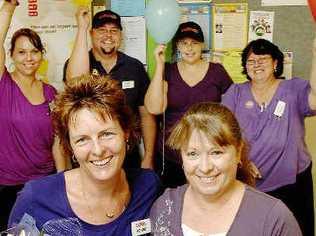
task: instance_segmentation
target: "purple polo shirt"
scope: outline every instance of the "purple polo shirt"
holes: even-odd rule
[[[273,190],[286,185],[295,183],[297,174],[302,172],[310,165],[311,161],[304,139],[305,135],[304,120],[305,117],[315,115],[316,111],[311,110],[308,103],[308,96],[310,89],[309,81],[296,78],[289,80],[285,80],[281,82],[269,105],[263,111],[255,101],[250,89],[250,82],[246,82],[242,84],[233,84],[223,97],[222,103],[228,107],[236,116],[240,124],[243,133],[250,145],[250,150],[249,157],[259,169],[263,177],[262,179],[257,181],[257,188],[265,192]],[[274,112],[285,102],[285,105],[282,114]]]
[[[54,98],[56,91],[51,85],[43,84],[44,95],[46,99],[44,103],[37,105],[32,105],[23,94],[17,85],[12,79],[10,74],[5,70],[0,81],[0,144],[0,185],[14,185],[23,184],[29,180],[49,174],[55,170],[51,149],[53,142],[53,133],[50,115],[49,104]]]

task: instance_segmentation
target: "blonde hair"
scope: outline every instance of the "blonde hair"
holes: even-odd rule
[[[231,111],[221,104],[209,102],[198,103],[190,107],[179,122],[174,127],[166,143],[173,149],[180,152],[180,150],[186,147],[193,131],[194,130],[204,133],[211,142],[223,147],[229,146],[231,145],[235,147],[240,158],[240,164],[237,170],[237,179],[254,187],[255,180],[250,173],[248,155],[248,146],[245,140],[243,139],[240,127],[237,120]]]

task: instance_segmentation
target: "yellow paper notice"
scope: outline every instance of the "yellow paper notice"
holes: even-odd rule
[[[91,0],[72,0],[73,4],[74,4],[78,6],[90,6],[91,4]]]

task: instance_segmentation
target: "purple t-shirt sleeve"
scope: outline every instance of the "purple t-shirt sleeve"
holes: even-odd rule
[[[302,234],[300,230],[300,228],[295,218],[288,208],[285,205],[282,201],[277,201],[273,208],[272,208],[270,212],[271,213],[266,216],[266,220],[264,226],[265,231],[263,235],[266,236],[301,236]]]
[[[304,80],[299,78],[294,78],[290,81],[293,83],[290,83],[291,88],[289,89],[292,91],[296,91],[297,97],[296,102],[297,100],[297,106],[301,115],[305,117],[307,116],[311,116],[316,114],[316,110],[314,111],[312,111],[309,105],[308,98],[311,88],[308,80]]]
[[[55,99],[55,97],[57,93],[56,89],[52,86],[48,84],[44,84],[44,91],[45,97],[48,102],[50,102]]]
[[[14,206],[13,207],[10,214],[8,226],[11,227],[19,223],[25,213],[26,213],[32,216],[32,194],[33,194],[31,185],[28,183],[26,183],[24,187],[18,194],[17,199]]]
[[[239,94],[239,90],[238,85],[234,84],[229,87],[229,88],[226,92],[222,97],[222,104],[228,108],[234,113],[235,111],[236,103],[238,99]]]

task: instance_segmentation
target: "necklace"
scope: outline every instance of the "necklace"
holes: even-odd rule
[[[108,211],[104,211],[106,217],[110,220],[119,215],[125,210],[130,198],[130,194],[128,186],[128,184],[125,180],[125,175],[124,172],[120,182],[118,186],[119,186],[117,190],[115,190],[113,196],[111,205],[115,204],[115,205],[112,209]],[[81,188],[82,196],[86,204],[88,210],[89,216],[95,223],[100,221],[95,218],[96,214],[93,214],[93,210],[88,197],[87,196],[86,192],[84,189],[83,178],[80,172]],[[113,201],[113,199],[117,199],[117,201]]]
[[[262,112],[266,109],[273,97],[278,87],[279,82],[280,81],[274,80],[264,88],[259,88],[261,89],[255,88],[252,84],[251,89],[251,91],[253,95],[254,99],[259,106],[260,108],[260,112]]]

